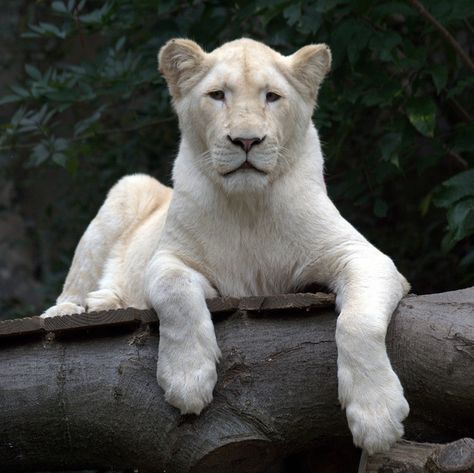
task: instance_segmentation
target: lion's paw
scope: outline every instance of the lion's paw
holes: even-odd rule
[[[164,389],[166,401],[180,410],[181,414],[198,414],[213,400],[213,390],[217,381],[216,363],[220,355],[220,351],[215,343],[206,348],[198,344],[192,351],[187,348],[177,347],[167,344],[160,347],[157,374],[158,384]],[[165,341],[161,339],[160,344]]]
[[[199,415],[206,406],[211,403],[213,396],[213,392],[217,379],[217,374],[215,366],[211,363],[207,363],[206,365],[199,368],[186,371],[174,372],[170,377],[160,372],[160,368],[158,368],[158,382],[165,392],[165,400],[170,404],[180,410],[181,414],[194,414]]]
[[[66,315],[79,314],[85,312],[85,308],[83,306],[70,302],[65,302],[53,306],[46,310],[41,316],[43,318],[53,317]]]
[[[394,380],[389,384],[390,388],[385,387],[367,386],[364,393],[360,389],[356,392],[363,393],[359,398],[352,396],[345,401],[348,424],[353,436],[354,444],[364,449],[370,454],[387,451],[397,441],[403,436],[404,430],[402,423],[409,413],[409,406],[403,394],[403,390],[394,372],[393,374]]]
[[[107,289],[103,289],[95,291],[89,293],[86,298],[86,302],[87,308],[89,312],[97,312],[102,311],[113,310],[123,308],[123,304],[119,296],[114,291]]]
[[[352,432],[354,444],[365,450],[370,454],[388,451],[393,444],[403,436],[404,430],[402,422],[407,415],[409,410],[407,401],[403,397],[397,406],[391,407],[380,405],[375,407],[367,405],[365,401],[361,403],[351,403],[347,408],[346,413],[350,430]]]

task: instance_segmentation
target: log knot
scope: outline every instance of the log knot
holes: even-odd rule
[[[425,470],[428,473],[474,473],[474,439],[468,438],[464,438],[454,442],[438,447],[435,450],[427,459]]]

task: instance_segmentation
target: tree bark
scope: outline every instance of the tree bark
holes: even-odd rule
[[[135,468],[147,472],[261,472],[281,458],[297,451],[347,441],[350,433],[337,399],[336,352],[334,337],[336,318],[333,308],[307,301],[298,305],[269,297],[238,301],[229,300],[212,303],[217,338],[223,354],[218,371],[219,378],[212,404],[199,416],[182,416],[165,402],[155,376],[159,334],[153,323],[136,325],[138,311],[120,311],[122,323],[103,327],[85,324],[80,331],[70,330],[66,319],[61,328],[51,326],[48,333],[31,330],[23,335],[2,339],[0,345],[0,471],[39,471],[65,469],[110,468],[120,469]],[[389,355],[404,387],[412,409],[406,424],[407,438],[420,441],[447,441],[474,436],[474,287],[461,291],[405,298],[393,316],[387,337]],[[147,311],[141,320],[154,320]]]

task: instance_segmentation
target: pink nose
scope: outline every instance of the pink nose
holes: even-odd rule
[[[255,137],[251,138],[244,138],[238,137],[233,139],[228,134],[228,139],[235,145],[239,146],[247,153],[250,151],[253,146],[258,144],[264,141],[265,137],[259,138]]]

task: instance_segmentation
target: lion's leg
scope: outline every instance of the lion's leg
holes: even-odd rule
[[[365,240],[348,222],[343,219],[326,196],[322,196],[315,206],[323,217],[322,221],[332,223],[318,230],[319,238],[315,244],[314,262],[308,274],[313,276],[313,280],[326,284],[337,293],[337,307],[341,310],[337,321],[336,334],[339,394],[341,405],[345,408],[349,426],[353,435],[354,443],[371,453],[386,450],[403,435],[403,421],[408,414],[409,408],[400,382],[390,363],[386,350],[385,337],[392,314],[400,300],[408,291],[409,285],[390,259]]]
[[[122,178],[110,191],[104,203],[82,237],[76,249],[72,263],[61,294],[56,301],[56,305],[47,310],[42,316],[47,317],[83,312],[90,301],[94,310],[101,310],[105,308],[116,308],[117,304],[111,303],[112,299],[121,300],[121,294],[104,292],[103,279],[107,276],[106,280],[113,279],[113,273],[119,271],[115,260],[120,254],[111,259],[111,252],[116,243],[124,233],[130,230],[152,212],[163,204],[169,197],[171,191],[152,177],[144,175],[133,175]],[[113,291],[117,288],[113,286],[109,289]]]
[[[119,309],[127,306],[125,299],[126,292],[126,284],[123,273],[123,261],[124,251],[122,242],[118,242],[115,248],[112,249],[111,254],[107,261],[101,278],[96,288],[88,293],[86,297],[86,307],[89,312],[93,312]]]
[[[408,284],[398,272],[390,259],[382,254],[369,248],[362,248],[347,258],[341,258],[345,265],[335,284],[338,302],[341,311],[337,321],[336,332],[336,342],[338,350],[338,371],[339,399],[346,413],[355,444],[367,450],[369,454],[386,450],[402,436],[404,431],[402,422],[409,413],[409,406],[404,396],[401,384],[392,367],[386,351],[385,338],[391,316],[399,301],[408,290]]]
[[[211,402],[213,390],[217,380],[216,363],[220,357],[210,313],[206,304],[206,297],[216,296],[216,292],[203,275],[187,266],[180,260],[169,253],[159,252],[150,263],[146,276],[146,291],[150,303],[159,315],[160,323],[160,336],[157,375],[158,382],[165,392],[165,400],[185,414],[190,413],[199,414],[204,407]]]
[[[74,255],[73,260],[64,284],[63,290],[58,298],[55,305],[51,307],[42,314],[42,317],[51,317],[84,312],[86,303],[86,295],[95,288],[96,288],[101,275],[103,266],[108,254],[108,246],[110,238],[110,233],[102,226],[100,221],[97,216],[90,224],[81,238]]]

